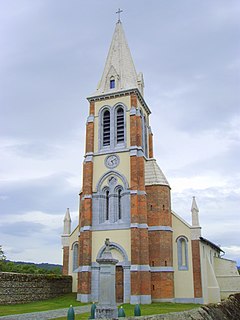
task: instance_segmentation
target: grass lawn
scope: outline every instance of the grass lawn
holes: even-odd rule
[[[194,304],[190,304],[170,303],[153,303],[149,305],[141,305],[141,315],[148,315],[161,314],[173,312],[179,312],[188,310],[196,308],[197,308],[201,305]],[[129,304],[124,304],[122,305],[126,314],[126,318],[128,316],[134,316],[134,306]],[[75,320],[79,320],[88,319],[90,315],[90,313],[84,313],[86,314],[75,315]],[[66,317],[56,318],[55,320],[66,320]]]
[[[5,305],[1,305],[0,308],[0,316],[7,315],[18,314],[32,312],[37,312],[51,310],[63,308],[67,308],[71,305],[76,306],[87,305],[76,301],[76,293],[69,293],[71,294],[66,294],[62,296],[54,298],[47,300],[40,301],[23,304]]]

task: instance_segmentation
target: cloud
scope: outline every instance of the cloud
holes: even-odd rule
[[[233,251],[228,252],[227,248],[233,246],[240,247],[238,237],[239,229],[240,225],[238,217],[238,206],[240,195],[240,189],[235,191],[234,186],[228,185],[220,187],[212,187],[200,189],[194,188],[181,190],[181,192],[172,192],[172,206],[173,210],[182,216],[187,221],[191,224],[191,206],[192,196],[196,196],[197,201],[200,212],[199,213],[200,224],[202,227],[202,236],[221,246],[224,251],[226,251],[226,257],[235,260],[240,264],[240,259],[238,255],[234,255]]]
[[[78,215],[78,194],[81,187],[81,165],[83,161],[86,119],[88,115],[88,103],[85,98],[94,91],[101,76],[116,20],[116,4],[111,0],[83,2],[74,0],[70,4],[63,1],[24,1],[11,0],[1,5],[0,51],[0,107],[2,116],[0,130],[1,139],[0,196],[1,222],[7,225],[9,233],[4,235],[4,245],[10,257],[17,260],[48,261],[61,262],[61,246],[59,236],[61,232],[63,216],[67,206],[73,211],[76,223]],[[145,86],[145,99],[153,113],[150,120],[154,136],[154,154],[172,186],[173,209],[190,221],[191,196],[196,194],[201,214],[200,218],[206,238],[231,248],[240,246],[236,229],[239,228],[239,208],[238,201],[240,185],[239,173],[239,128],[240,122],[239,107],[239,1],[231,0],[231,5],[222,0],[188,2],[149,1],[147,6],[145,0],[140,0],[136,3],[123,0],[122,21],[137,70],[144,72]],[[32,222],[33,231],[26,240],[23,230],[29,230]],[[233,256],[239,251],[230,250]],[[15,233],[11,234],[11,223]]]
[[[226,252],[226,253],[224,257],[225,258],[230,259],[236,261],[236,256],[237,258],[237,264],[239,267],[240,263],[240,246],[225,246],[221,248]]]
[[[1,239],[1,244],[8,259],[29,261],[44,262],[61,263],[61,257],[62,253],[61,246],[61,235],[63,231],[63,222],[64,214],[60,213],[54,215],[50,212],[30,211],[21,215],[15,214],[10,216],[4,215],[1,216],[0,227],[0,233],[5,235]],[[78,213],[77,211],[71,211],[72,223],[72,230],[76,227],[77,223]]]
[[[53,175],[42,178],[22,181],[12,181],[1,184],[4,189],[4,199],[1,204],[3,214],[8,215],[15,214],[16,212],[19,214],[23,214],[28,211],[36,210],[45,211],[49,211],[53,214],[58,214],[64,211],[66,207],[70,207],[77,208],[78,204],[78,189],[72,187],[66,180],[72,175],[65,173],[59,173],[59,175]]]
[[[0,225],[0,232],[3,234],[11,234],[12,236],[29,237],[29,233],[39,233],[39,234],[43,231],[44,227],[42,224],[33,222],[19,221],[20,222],[6,223],[4,225]]]

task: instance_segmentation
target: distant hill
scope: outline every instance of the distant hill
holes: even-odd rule
[[[27,273],[36,274],[52,274],[61,275],[62,273],[62,265],[57,264],[41,263],[26,262],[20,261],[15,261],[5,260],[0,266],[0,271],[7,272]]]
[[[62,265],[58,264],[41,263],[28,262],[20,261],[16,261],[6,260],[6,262],[13,262],[14,264],[23,265],[33,265],[39,268],[47,270],[52,270],[54,268],[60,268],[61,272],[62,270]]]

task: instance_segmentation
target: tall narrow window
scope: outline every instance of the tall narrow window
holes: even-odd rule
[[[110,79],[110,89],[116,88],[115,87],[115,80],[114,79]]]
[[[117,130],[117,144],[124,142],[124,112],[123,108],[118,108],[117,111],[117,120],[116,118],[117,127],[116,132]]]
[[[110,114],[109,110],[105,110],[103,114],[103,146],[109,146],[110,144]]]
[[[118,189],[118,218],[119,220],[122,219],[122,209],[121,202],[122,194],[121,196],[122,190],[123,189]]]
[[[75,243],[73,246],[73,271],[77,269],[78,267],[78,243]]]
[[[185,236],[181,236],[177,239],[177,243],[178,261],[178,270],[188,270],[188,253],[187,238],[183,237]]]
[[[182,259],[181,263],[184,268],[186,265],[186,241],[183,239],[180,240],[181,246],[181,253]]]
[[[109,192],[107,189],[106,194],[106,220],[109,220]]]

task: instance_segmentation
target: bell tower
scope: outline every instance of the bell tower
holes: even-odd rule
[[[143,97],[144,82],[142,73],[137,74],[125,36],[120,18],[116,25],[102,76],[95,92],[88,98],[89,104],[89,114],[86,125],[86,142],[85,157],[83,165],[83,181],[80,196],[79,225],[79,253],[78,300],[83,302],[98,301],[99,297],[99,266],[97,262],[104,252],[106,246],[102,246],[106,238],[110,239],[109,247],[114,258],[118,260],[116,276],[117,283],[116,294],[119,302],[142,303],[150,303],[154,300],[171,300],[173,296],[172,236],[170,197],[170,188],[168,183],[153,157],[152,133],[149,123],[150,110]]]

